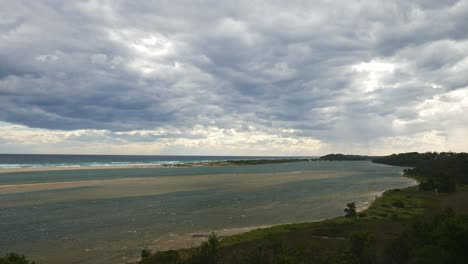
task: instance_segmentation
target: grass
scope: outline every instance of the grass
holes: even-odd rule
[[[320,237],[324,236],[329,237],[338,237],[344,234],[342,230],[347,228],[351,225],[355,224],[356,220],[343,217],[337,217],[335,218],[314,222],[309,222],[277,225],[266,228],[257,229],[244,233],[223,238],[221,245],[224,246],[230,246],[235,244],[264,239],[273,236],[279,236],[297,232],[302,232],[304,231],[313,232],[313,237]]]
[[[374,201],[370,207],[365,212],[369,218],[398,218],[406,219],[414,217],[423,213],[425,209],[430,204],[445,194],[441,194],[437,195],[435,192],[423,191],[418,190],[418,186],[414,187],[410,187],[402,190],[398,189],[390,190],[386,192],[380,197]]]

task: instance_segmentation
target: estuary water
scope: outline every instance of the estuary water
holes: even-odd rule
[[[24,254],[40,263],[52,264],[71,263],[123,263],[136,259],[143,248],[158,250],[195,245],[200,242],[193,234],[205,234],[212,231],[228,234],[259,227],[285,223],[313,221],[342,215],[345,204],[352,200],[362,207],[382,192],[389,189],[406,187],[415,184],[412,180],[401,177],[402,168],[376,164],[366,161],[345,161],[337,162],[313,161],[291,163],[248,166],[218,167],[153,168],[51,171],[0,173],[0,254],[12,251]]]

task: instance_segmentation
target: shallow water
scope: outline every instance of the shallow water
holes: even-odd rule
[[[21,252],[41,263],[57,264],[62,263],[121,263],[136,258],[142,248],[163,249],[180,246],[189,246],[198,242],[190,234],[218,230],[270,225],[284,223],[311,221],[342,215],[344,206],[347,202],[354,201],[361,205],[373,199],[377,194],[388,189],[406,187],[414,182],[401,176],[402,168],[376,164],[365,161],[354,162],[309,162],[231,167],[178,168],[101,170],[62,171],[17,173],[0,174],[0,254],[10,251]]]

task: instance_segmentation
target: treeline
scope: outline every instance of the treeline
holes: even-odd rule
[[[285,158],[283,159],[262,159],[242,160],[230,160],[223,162],[219,162],[220,163],[226,163],[234,165],[252,165],[271,164],[286,163],[295,162],[299,162],[310,161],[310,159],[298,158]],[[217,162],[213,162],[212,164],[214,164],[219,163]]]
[[[358,155],[354,155],[336,154],[329,154],[319,158],[320,160],[335,161],[351,161],[370,160],[371,160],[377,157],[366,156]]]
[[[425,152],[427,153],[409,152],[411,153],[394,154],[380,158],[374,159],[373,162],[390,165],[412,167],[411,169],[405,169],[405,174],[408,176],[417,178],[421,181],[420,188],[424,190],[437,190],[443,192],[454,192],[456,189],[456,184],[468,184],[468,153],[439,152]]]

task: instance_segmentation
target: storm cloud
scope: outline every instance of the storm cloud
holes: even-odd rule
[[[0,10],[0,121],[6,122],[0,128],[0,146],[4,152],[44,149],[54,152],[73,152],[82,147],[82,142],[98,142],[107,146],[157,146],[152,153],[191,154],[250,154],[266,154],[311,155],[337,151],[376,154],[390,151],[461,150],[468,147],[461,137],[468,134],[468,56],[468,1],[235,1],[41,1],[3,1]],[[29,133],[42,136],[34,146],[18,137]],[[274,154],[267,149],[274,145]]]

